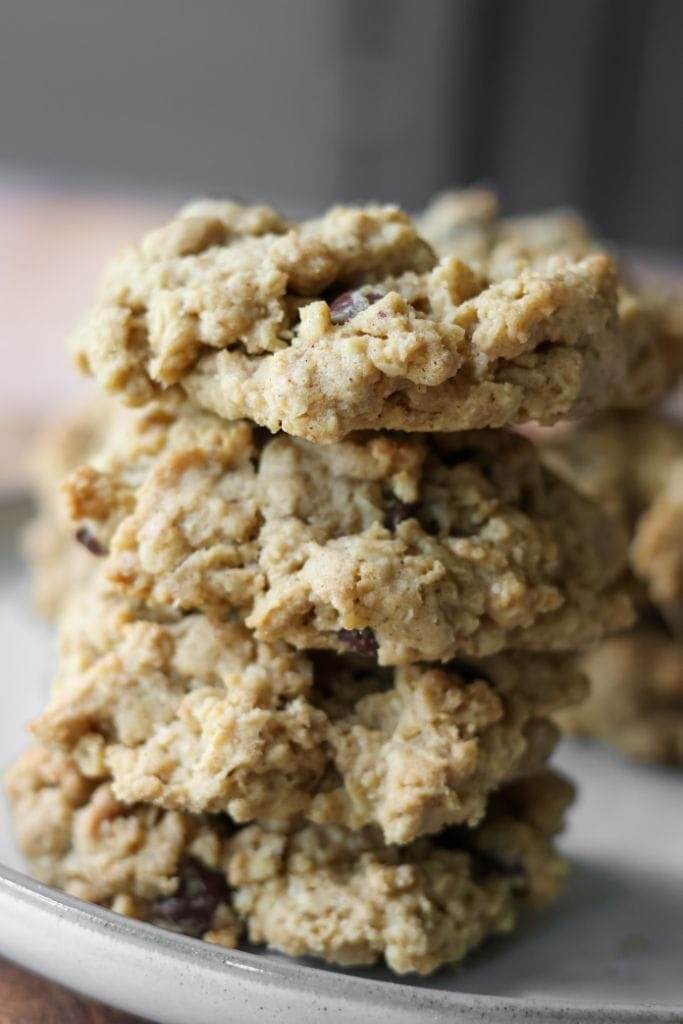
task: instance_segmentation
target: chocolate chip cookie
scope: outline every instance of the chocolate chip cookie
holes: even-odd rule
[[[226,812],[236,821],[304,816],[314,821],[357,827],[376,825],[389,843],[404,843],[453,823],[475,825],[483,815],[489,794],[505,781],[540,767],[552,749],[557,735],[547,716],[585,696],[585,681],[569,656],[511,653],[478,660],[454,661],[443,667],[409,666],[393,670],[378,667],[374,657],[362,654],[303,653],[282,642],[259,642],[242,623],[210,620],[202,614],[154,616],[149,609],[113,594],[97,579],[74,596],[60,623],[61,663],[48,707],[31,728],[42,744],[65,750],[87,778],[111,778],[114,794],[126,803],[149,802],[172,810]]]
[[[548,771],[505,788],[498,794],[486,819],[474,830],[448,830],[436,839],[421,839],[404,847],[386,846],[372,827],[354,831],[331,825],[261,823],[237,829],[224,815],[191,815],[144,804],[125,805],[116,798],[109,782],[86,779],[65,755],[33,747],[9,771],[7,781],[19,841],[34,873],[43,881],[132,917],[227,946],[235,946],[243,932],[249,940],[294,955],[312,955],[342,965],[371,964],[383,958],[394,972],[428,974],[444,964],[458,962],[487,936],[513,930],[521,906],[541,906],[554,898],[566,874],[566,865],[551,844],[573,792],[566,781]]]
[[[382,665],[448,660],[457,655],[485,656],[502,649],[559,650],[580,646],[630,624],[630,609],[619,580],[625,564],[625,538],[600,510],[542,467],[530,442],[509,433],[486,431],[444,435],[359,434],[333,445],[319,446],[282,434],[273,438],[243,422],[231,423],[167,400],[131,414],[123,430],[120,420],[90,465],[79,468],[64,485],[75,531],[82,531],[109,555],[102,559],[106,575],[123,592],[151,606],[203,611],[216,618],[237,613],[261,640],[284,639],[298,647],[376,654]]]
[[[614,405],[630,405],[643,401],[641,383],[633,394],[628,375],[633,339],[619,317],[619,281],[611,258],[597,251],[576,259],[569,251],[514,261],[514,266],[480,271],[452,254],[439,259],[404,212],[393,206],[335,207],[318,220],[290,223],[268,208],[205,201],[185,207],[173,221],[115,259],[103,277],[97,302],[71,340],[77,366],[96,377],[102,387],[133,404],[146,403],[166,389],[178,387],[196,404],[231,420],[242,418],[318,442],[333,442],[358,429],[445,431],[502,426],[536,420],[544,423]],[[654,340],[638,338],[639,358],[654,369],[659,359]]]

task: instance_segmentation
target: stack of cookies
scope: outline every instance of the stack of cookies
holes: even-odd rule
[[[652,762],[683,764],[683,427],[670,416],[650,412],[605,414],[580,425],[544,445],[544,461],[566,479],[598,501],[621,522],[630,539],[632,592],[638,613],[635,628],[627,634],[607,639],[584,655],[581,665],[591,681],[590,699],[558,716],[558,721],[568,732],[605,739],[630,757]]]
[[[683,297],[679,286],[666,286],[650,273],[645,295],[621,289],[620,315],[653,334],[660,358],[652,359],[645,346],[639,372],[665,373],[664,381],[643,391],[638,406],[653,405],[645,412],[621,411],[603,412],[547,430],[527,430],[540,443],[543,462],[581,492],[600,503],[619,523],[629,542],[630,590],[637,613],[634,629],[592,647],[579,661],[590,682],[590,698],[554,717],[566,732],[603,739],[631,758],[653,762],[683,765],[683,435],[679,399],[654,408],[663,391],[673,390],[683,374]],[[494,194],[480,188],[439,196],[421,218],[422,228],[441,255],[456,255],[475,263],[496,249],[498,261],[514,259],[521,248],[585,256],[599,248],[583,219],[569,211],[500,221]]]
[[[446,253],[440,259],[410,219],[395,207],[337,208],[319,219],[293,225],[268,208],[199,202],[111,263],[96,303],[72,341],[76,363],[119,399],[94,406],[51,439],[42,476],[42,515],[30,530],[42,607],[59,622],[60,664],[49,704],[31,729],[38,743],[11,770],[7,779],[20,843],[39,878],[122,913],[227,946],[246,941],[347,965],[385,960],[395,972],[428,972],[459,959],[488,935],[511,930],[521,907],[543,905],[557,893],[566,869],[554,846],[572,786],[545,766],[558,736],[552,716],[584,698],[586,685],[573,654],[632,622],[624,525],[542,463],[531,441],[505,427],[648,403],[665,386],[667,353],[660,316],[621,284],[610,257],[577,239],[578,227],[560,217],[505,223],[471,195],[424,215],[424,229]],[[67,473],[57,502],[56,468]]]

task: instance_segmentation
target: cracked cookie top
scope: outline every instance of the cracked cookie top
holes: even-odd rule
[[[586,221],[571,209],[555,209],[514,217],[501,217],[495,194],[486,188],[473,187],[436,196],[417,220],[418,229],[441,257],[456,257],[468,263],[476,272],[492,281],[508,279],[530,268],[542,268],[551,255],[580,260],[605,250],[605,245],[595,237]],[[618,254],[620,277],[617,287],[617,312],[626,366],[623,393],[610,405],[621,408],[642,408],[676,385],[683,372],[683,294],[680,289],[666,283],[666,278],[634,260]]]
[[[319,442],[334,442],[357,428],[438,431],[502,426],[532,420],[547,423],[614,404],[627,406],[643,401],[641,380],[634,391],[628,378],[634,340],[619,319],[617,278],[610,257],[596,251],[579,258],[561,249],[490,274],[451,254],[439,260],[408,217],[394,206],[336,207],[319,219],[290,224],[268,208],[207,201],[186,206],[173,221],[117,257],[104,275],[97,302],[71,340],[77,366],[132,404],[145,403],[167,388],[178,387],[195,403],[231,420],[241,418]],[[647,350],[654,377],[657,358],[654,342],[640,338],[638,348]]]

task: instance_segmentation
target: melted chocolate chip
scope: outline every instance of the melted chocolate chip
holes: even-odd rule
[[[332,323],[339,325],[346,322],[359,313],[367,309],[384,296],[384,292],[376,286],[370,285],[365,285],[356,289],[345,291],[340,294],[330,302],[330,314]]]
[[[160,897],[153,901],[151,909],[151,918],[152,922],[168,929],[181,932],[198,938],[210,929],[214,913],[220,904],[228,899],[228,888],[224,875],[210,869],[194,858],[188,858],[181,866],[180,880],[176,893],[166,897]]]
[[[363,629],[342,629],[338,631],[339,639],[357,654],[373,655],[377,653],[378,649],[378,645],[374,634],[371,629],[367,627]]]
[[[87,549],[92,554],[98,556],[103,556],[108,553],[96,536],[93,535],[87,527],[80,527],[75,534],[75,539]]]
[[[405,503],[393,496],[385,504],[384,526],[390,530],[394,530],[402,522],[416,516],[417,509],[417,505],[413,503]]]

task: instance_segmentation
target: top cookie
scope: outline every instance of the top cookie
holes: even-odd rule
[[[634,348],[651,369],[650,393],[661,385],[656,345],[649,334],[620,319],[617,280],[612,260],[601,253],[521,256],[510,264],[470,266],[455,254],[439,259],[406,215],[394,206],[336,207],[319,219],[293,225],[268,208],[205,201],[185,207],[171,223],[120,255],[105,273],[97,303],[74,336],[72,346],[78,366],[131,404],[143,404],[169,387],[178,386],[197,404],[228,419],[248,418],[263,426],[320,442],[334,442],[355,429],[452,430],[500,426],[534,420],[546,423],[611,405],[630,406],[644,401],[642,381],[634,389],[629,379]]]
[[[417,219],[418,228],[440,257],[457,257],[488,280],[497,281],[513,278],[528,269],[541,269],[551,256],[580,260],[599,253],[605,247],[596,239],[583,217],[569,209],[555,209],[514,217],[500,217],[496,195],[486,188],[475,187],[437,195]],[[624,339],[625,391],[607,403],[615,407],[635,409],[646,406],[656,397],[674,386],[683,373],[683,293],[644,266],[632,263],[621,267],[625,272],[618,284],[618,302],[619,332]],[[657,351],[653,359],[653,344]]]
[[[580,258],[600,249],[587,224],[580,215],[570,209],[553,209],[517,217],[501,218],[497,197],[491,190],[477,186],[467,189],[447,191],[434,197],[426,208],[416,219],[418,230],[440,256],[456,256],[493,279],[501,279],[512,275],[530,262],[539,261],[552,254]]]

